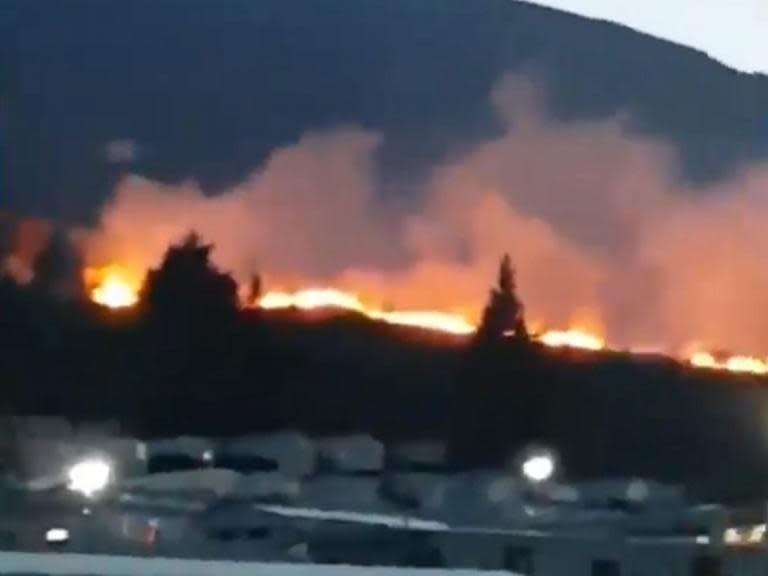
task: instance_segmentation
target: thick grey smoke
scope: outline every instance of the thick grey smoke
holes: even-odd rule
[[[694,343],[754,353],[768,352],[768,237],[761,228],[768,217],[768,166],[753,166],[727,181],[696,190],[678,180],[679,164],[673,146],[631,134],[622,116],[597,121],[564,123],[548,117],[544,92],[530,81],[512,76],[501,80],[490,99],[507,127],[502,136],[478,146],[462,158],[435,168],[417,211],[392,215],[377,199],[375,153],[381,137],[355,128],[308,134],[294,145],[279,149],[243,184],[208,197],[193,183],[168,185],[133,176],[120,183],[86,244],[88,263],[97,265],[115,261],[143,270],[159,261],[166,246],[193,227],[216,245],[214,258],[243,281],[255,270],[262,271],[268,287],[297,288],[308,285],[331,285],[352,289],[371,300],[404,308],[442,308],[478,317],[501,254],[510,251],[517,268],[520,290],[534,328],[578,326],[601,330],[614,345],[648,346],[679,352]]]

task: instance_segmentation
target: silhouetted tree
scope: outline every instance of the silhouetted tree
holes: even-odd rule
[[[253,305],[257,303],[261,295],[262,289],[262,283],[261,276],[257,273],[252,274],[250,284],[248,296],[248,304]]]
[[[523,306],[516,293],[516,285],[514,272],[509,254],[505,254],[502,259],[499,270],[497,286],[491,290],[488,304],[486,306],[478,332],[478,340],[492,340],[499,339],[505,336],[513,336],[518,339],[527,340],[528,334],[524,319]]]
[[[0,212],[0,275],[4,274],[3,265],[6,258],[11,252],[13,242],[14,224],[11,218],[6,214]]]
[[[55,231],[44,249],[38,254],[33,263],[33,274],[32,287],[51,296],[64,300],[81,299],[86,294],[82,274],[82,259],[67,235],[59,231]]]
[[[203,243],[197,233],[192,232],[179,244],[170,246],[166,252],[160,266],[149,271],[140,295],[141,308],[152,317],[186,325],[192,323],[201,322],[207,324],[220,319],[234,317],[238,308],[237,285],[231,276],[216,269],[210,261],[211,245]]]

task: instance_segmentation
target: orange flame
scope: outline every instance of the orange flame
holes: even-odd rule
[[[101,268],[87,268],[84,273],[86,285],[89,289],[91,300],[96,303],[111,309],[127,308],[133,306],[138,302],[139,282],[134,275],[130,274],[126,269],[116,265],[111,265]]]
[[[265,294],[258,302],[259,307],[267,310],[293,308],[304,310],[310,310],[324,308],[335,308],[365,313],[366,307],[356,295],[332,289],[325,288],[321,289],[311,288],[298,291],[294,293],[275,291]]]
[[[382,321],[390,324],[416,327],[458,335],[467,335],[473,333],[476,327],[460,315],[436,311],[415,310],[389,311],[366,305],[357,295],[329,288],[313,288],[298,291],[293,293],[276,291],[265,294],[258,302],[259,307],[269,310],[291,308],[306,310],[329,308],[353,311],[364,315],[372,319]]]
[[[438,311],[425,311],[412,310],[408,311],[393,311],[389,312],[381,311],[375,311],[370,314],[371,318],[380,320],[390,324],[415,327],[440,331],[457,335],[465,335],[472,334],[477,329],[474,325],[470,323],[463,317],[457,314],[446,313]]]
[[[307,288],[295,292],[271,291],[260,298],[256,305],[264,310],[275,310],[293,308],[306,311],[326,309],[346,310],[361,314],[371,319],[391,324],[427,329],[462,336],[476,332],[477,326],[460,314],[431,310],[387,310],[367,304],[355,294],[331,288]],[[86,268],[84,275],[91,299],[102,306],[114,309],[134,306],[138,301],[141,275],[113,263],[101,268]],[[693,366],[705,369],[762,375],[768,375],[768,360],[744,355],[736,355],[720,358],[709,352],[699,351],[687,357],[687,361]],[[592,331],[581,328],[573,328],[565,330],[551,330],[543,332],[534,338],[545,346],[556,348],[570,348],[597,351],[608,348],[605,339]]]
[[[355,294],[329,288],[312,288],[293,292],[272,291],[266,294],[258,301],[258,306],[268,310],[292,308],[307,310],[333,308],[358,312],[372,319],[392,324],[424,328],[459,335],[468,335],[476,332],[477,326],[461,315],[437,311],[387,311],[367,305]],[[590,350],[600,350],[607,347],[603,339],[583,329],[573,329],[565,331],[547,331],[538,338],[544,345],[555,347],[569,347]]]
[[[551,347],[566,347],[597,351],[605,349],[606,345],[605,341],[600,337],[596,335],[580,329],[570,329],[565,331],[559,330],[554,330],[548,331],[539,336],[538,340],[545,345]]]
[[[736,373],[744,373],[760,375],[764,375],[768,374],[768,360],[764,360],[754,357],[739,355],[730,356],[718,359],[715,355],[708,352],[695,352],[689,359],[690,364],[696,367],[715,370],[724,370]]]

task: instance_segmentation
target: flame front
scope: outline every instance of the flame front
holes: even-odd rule
[[[388,311],[367,305],[355,294],[329,288],[311,288],[293,292],[273,291],[264,295],[257,304],[260,308],[269,310],[293,308],[304,310],[331,308],[358,312],[370,318],[391,324],[422,328],[458,335],[471,335],[478,327],[460,314],[430,310],[400,310]],[[544,345],[555,347],[569,347],[590,350],[600,350],[606,347],[603,339],[584,330],[575,330],[563,331],[548,331],[538,338]]]
[[[707,352],[697,352],[689,357],[690,364],[696,367],[714,370],[725,370],[736,373],[740,373],[762,375],[768,374],[768,360],[760,359],[755,357],[740,355],[729,356],[724,358],[717,358],[714,354]]]
[[[467,335],[475,332],[476,327],[460,315],[435,311],[393,311],[389,312],[379,311],[370,311],[368,315],[372,318],[383,321],[390,324],[415,327],[444,332],[459,335]]]
[[[371,319],[391,324],[425,329],[461,336],[472,335],[478,327],[460,314],[433,310],[388,310],[367,304],[356,294],[331,288],[309,288],[294,292],[270,291],[258,300],[257,306],[265,310],[276,310],[293,308],[306,311],[327,309],[344,310],[361,314]],[[100,268],[89,268],[84,272],[91,299],[98,304],[113,309],[131,307],[137,303],[140,284],[139,276],[116,264]],[[693,367],[747,374],[768,375],[768,359],[739,355],[720,357],[706,351],[698,351],[686,358]],[[579,327],[565,330],[551,330],[540,333],[535,339],[546,346],[556,348],[570,348],[594,351],[607,349],[605,338]]]
[[[554,330],[548,331],[539,336],[538,340],[545,345],[551,347],[565,347],[597,351],[606,348],[606,343],[602,338],[586,331],[579,329],[572,329],[568,330]]]
[[[366,307],[356,295],[329,288],[311,288],[292,293],[277,291],[269,292],[260,299],[258,304],[260,308],[268,310],[295,308],[303,310],[309,310],[325,308],[334,308],[366,313]]]
[[[357,295],[330,288],[313,288],[298,291],[293,293],[276,291],[265,294],[258,302],[260,308],[270,310],[292,308],[307,310],[330,308],[357,312],[372,319],[395,325],[415,327],[458,335],[467,335],[473,333],[476,327],[460,315],[437,311],[410,310],[388,311],[365,304]]]
[[[111,265],[101,268],[88,268],[85,272],[85,281],[90,290],[90,296],[92,301],[103,306],[113,309],[125,308],[133,306],[138,302],[138,284],[126,270],[116,265]]]

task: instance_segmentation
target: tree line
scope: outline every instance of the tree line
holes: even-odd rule
[[[378,323],[350,312],[318,318],[290,310],[272,311],[239,307],[236,282],[210,262],[211,246],[193,233],[168,249],[159,265],[148,273],[137,308],[111,312],[82,299],[56,297],[77,260],[63,266],[53,252],[39,258],[36,280],[24,287],[6,278],[0,281],[0,410],[7,414],[59,414],[72,419],[115,418],[139,436],[193,434],[221,436],[294,427],[314,434],[367,432],[386,440],[437,438],[450,444],[453,467],[498,466],[531,443],[550,445],[558,451],[569,477],[643,476],[688,484],[703,495],[716,493],[739,499],[761,494],[768,477],[768,436],[765,432],[768,397],[763,380],[696,371],[668,359],[646,359],[615,352],[594,353],[546,349],[529,337],[510,257],[503,257],[476,335],[470,341]],[[251,285],[252,297],[261,291],[257,277]]]

